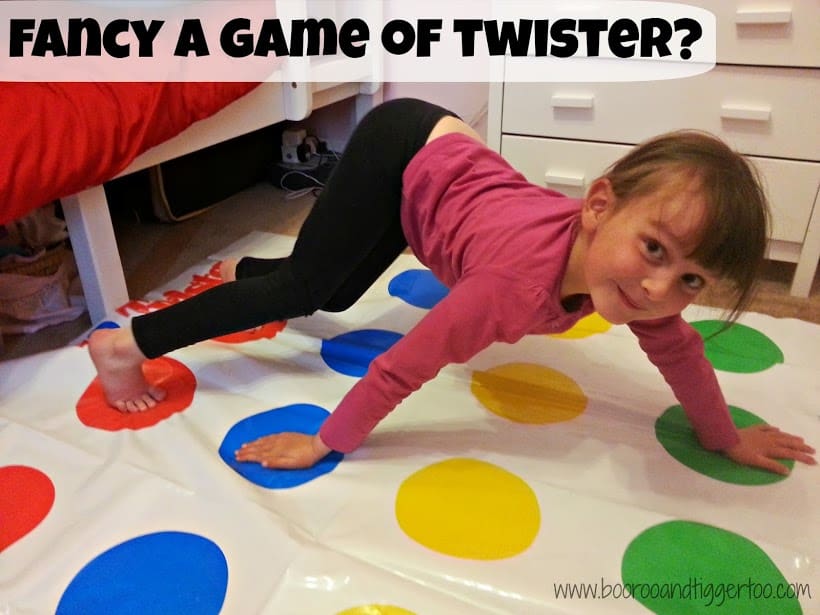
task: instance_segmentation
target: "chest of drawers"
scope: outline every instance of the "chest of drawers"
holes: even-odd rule
[[[616,83],[499,83],[491,85],[488,121],[488,142],[530,180],[574,196],[582,196],[588,184],[635,144],[657,134],[681,128],[699,129],[714,133],[738,151],[748,156],[762,173],[773,213],[768,257],[797,264],[790,292],[797,296],[808,296],[820,257],[820,102],[820,3],[815,0],[793,0],[770,10],[748,0],[725,2],[702,0],[688,3],[713,11],[717,20],[717,66],[707,73],[690,78],[648,82]]]

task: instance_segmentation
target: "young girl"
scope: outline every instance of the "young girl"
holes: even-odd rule
[[[451,290],[408,334],[372,362],[366,375],[349,391],[315,436],[295,433],[274,434],[242,446],[235,458],[280,468],[308,468],[331,451],[350,452],[357,448],[385,415],[450,362],[464,362],[495,341],[514,343],[526,334],[563,332],[594,310],[611,323],[628,324],[651,361],[657,366],[685,410],[702,446],[723,453],[737,462],[784,474],[789,470],[775,459],[786,458],[814,464],[813,450],[799,438],[767,426],[735,429],[700,337],[679,315],[703,288],[725,277],[738,287],[733,319],[745,304],[766,245],[766,200],[748,163],[715,138],[684,131],[659,137],[634,149],[591,185],[585,200],[573,199],[528,183],[453,113],[424,101],[405,99],[386,102],[370,112],[355,130],[340,162],[304,224],[289,258],[265,260],[250,258],[222,263],[224,284],[174,306],[133,319],[130,328],[94,332],[89,348],[109,403],[122,411],[141,411],[154,407],[165,395],[143,378],[142,362],[195,342],[319,311],[343,311],[353,304],[407,246]]]

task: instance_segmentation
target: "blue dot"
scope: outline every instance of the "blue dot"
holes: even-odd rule
[[[284,432],[294,432],[315,435],[329,414],[325,409],[311,404],[295,404],[270,410],[248,417],[237,423],[228,431],[219,449],[219,455],[232,469],[251,482],[260,486],[271,489],[289,488],[303,484],[332,471],[343,458],[343,454],[335,451],[330,453],[311,468],[303,469],[279,469],[265,468],[257,463],[236,461],[234,454],[244,444],[268,435]]]
[[[332,369],[343,374],[356,377],[361,377],[367,372],[370,362],[397,342],[403,335],[390,331],[374,329],[367,329],[354,331],[337,336],[331,339],[322,341],[321,355],[326,364]]]
[[[77,574],[62,595],[56,611],[57,615],[111,615],[176,613],[219,614],[226,594],[228,574],[227,562],[220,548],[208,539],[194,534],[179,532],[162,532],[142,536],[122,543],[96,557]]]
[[[85,344],[94,332],[105,329],[106,330],[117,329],[121,328],[120,325],[112,321],[103,321],[94,327],[83,340],[82,343]]]
[[[103,321],[96,326],[93,330],[108,329],[117,329],[121,328],[120,325],[112,321]]]
[[[388,289],[389,294],[399,298],[407,303],[416,307],[429,309],[433,307],[448,294],[449,289],[434,276],[431,271],[424,269],[412,269],[398,274],[389,282]]]

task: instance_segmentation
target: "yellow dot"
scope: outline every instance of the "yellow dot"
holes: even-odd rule
[[[569,377],[555,370],[534,364],[522,363],[512,363],[495,367],[485,371],[474,371],[472,378],[471,391],[483,406],[495,414],[515,422],[533,424],[542,424],[566,421],[575,418],[585,410],[588,399],[579,386]]]
[[[569,330],[558,334],[552,334],[549,336],[561,339],[578,339],[588,337],[596,334],[605,333],[613,326],[596,312],[581,319]]]
[[[338,613],[337,615],[416,615],[415,613],[399,607],[390,605],[374,604],[355,607]]]
[[[455,458],[427,466],[405,479],[399,488],[396,500],[396,516],[401,529],[412,539],[437,552],[456,557],[479,560],[491,560],[507,558],[521,553],[532,544],[540,528],[540,510],[536,496],[527,483],[517,476],[493,464],[473,459]]]

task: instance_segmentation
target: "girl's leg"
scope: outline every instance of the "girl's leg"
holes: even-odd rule
[[[406,246],[400,223],[401,180],[404,169],[415,154],[425,143],[430,132],[440,118],[453,113],[422,101],[401,99],[384,103],[368,113],[353,133],[342,157],[299,232],[293,251],[287,259],[275,259],[266,263],[239,261],[236,282],[219,286],[186,301],[133,320],[134,336],[141,350],[149,359],[199,341],[259,326],[266,323],[310,314],[326,307],[344,308],[339,299],[355,301]],[[271,272],[259,276],[269,263]]]
[[[117,378],[105,367],[114,362],[114,346],[126,346],[125,333],[131,334],[130,342],[139,357],[151,358],[200,341],[262,325],[268,322],[310,314],[318,309],[341,310],[350,307],[406,246],[400,223],[401,179],[405,167],[425,142],[434,125],[443,117],[453,114],[444,109],[421,101],[403,99],[384,103],[369,113],[355,130],[345,152],[299,233],[293,252],[287,259],[241,261],[237,269],[237,282],[221,285],[174,306],[133,319],[131,332],[95,334],[91,341],[91,352],[110,402],[115,403],[126,397],[140,399],[150,407],[151,394],[135,393],[133,384],[141,370],[141,358],[132,368],[128,379],[119,368]],[[126,380],[131,383],[128,387],[118,386]]]
[[[442,117],[456,115],[440,107],[413,99],[399,99],[382,104],[364,118],[351,138],[342,158],[303,226],[289,260],[298,278],[307,282],[312,308],[330,311],[341,311],[351,306],[372,284],[407,246],[401,227],[400,210],[403,171],[411,159],[424,145],[432,129]],[[263,275],[273,272],[282,264],[283,259],[243,258],[236,267],[236,279]],[[329,262],[328,253],[341,257],[343,262]]]
[[[306,283],[306,289],[316,309],[341,311],[353,304],[372,284],[407,246],[401,225],[402,175],[409,162],[425,144],[430,133],[441,118],[455,114],[435,105],[414,99],[398,99],[380,105],[364,119],[346,146],[344,155],[300,231],[290,258],[295,274]],[[341,263],[332,263],[339,255],[343,255]]]

